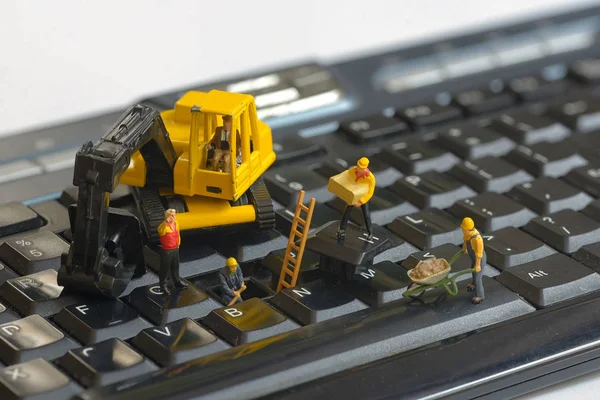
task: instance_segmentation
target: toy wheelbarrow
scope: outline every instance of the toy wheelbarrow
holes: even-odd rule
[[[452,296],[456,296],[458,293],[458,288],[456,283],[456,279],[461,276],[473,272],[473,269],[470,268],[459,271],[450,276],[451,266],[462,254],[462,250],[454,255],[449,262],[442,258],[437,260],[439,260],[447,266],[441,271],[422,279],[417,279],[412,276],[413,269],[408,271],[408,275],[412,282],[407,289],[402,295],[417,300],[424,295],[427,290],[436,288],[443,287],[447,293]],[[445,298],[446,294],[442,294],[435,302]]]

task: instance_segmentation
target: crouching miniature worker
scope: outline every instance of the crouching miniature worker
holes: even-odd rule
[[[226,267],[220,271],[220,276],[221,294],[224,301],[229,306],[242,301],[241,293],[246,290],[246,286],[243,280],[243,275],[240,267],[235,258],[231,257],[226,260]]]
[[[374,176],[368,168],[369,162],[368,158],[362,156],[358,161],[356,166],[347,170],[351,182],[366,185],[366,193],[361,197],[359,201],[354,204],[347,205],[344,210],[337,234],[338,239],[343,240],[345,236],[345,232],[350,216],[352,210],[356,207],[361,207],[365,223],[365,227],[371,240],[372,236],[372,232],[370,215],[368,202],[373,195],[375,189],[376,181]]]
[[[159,272],[159,284],[162,292],[169,294],[170,292],[167,286],[167,280],[170,274],[172,278],[174,286],[178,288],[184,288],[189,286],[181,280],[179,272],[179,252],[180,240],[179,226],[176,220],[176,209],[168,209],[165,213],[165,220],[161,223],[157,229],[160,237],[160,241],[162,249],[161,254],[161,262]]]
[[[472,297],[473,304],[480,304],[484,299],[484,289],[482,281],[483,274],[482,267],[487,264],[487,259],[484,247],[484,242],[482,236],[475,228],[473,220],[468,217],[463,219],[461,226],[464,237],[464,240],[462,248],[463,253],[468,254],[471,260],[471,268],[475,271],[472,275],[472,283],[467,285],[467,290],[470,291],[476,290],[476,297]]]

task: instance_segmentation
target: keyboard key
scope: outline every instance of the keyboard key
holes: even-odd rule
[[[221,307],[221,304],[211,299],[202,291],[198,289],[195,285],[188,283],[188,287],[180,291],[174,291],[169,295],[164,294],[158,285],[154,285],[137,288],[131,293],[127,299],[128,303],[135,308],[148,320],[157,325],[161,325],[186,317],[197,319],[204,317],[212,310]]]
[[[435,171],[429,171],[419,175],[409,175],[399,179],[390,188],[390,190],[411,202],[413,204],[420,208],[427,208],[431,207],[440,208],[447,208],[455,202],[461,199],[476,195],[476,193],[464,184],[445,174]]]
[[[524,205],[535,212],[541,215],[552,213],[566,209],[581,210],[593,199],[589,196],[559,179],[548,177],[543,177],[530,182],[523,183],[512,188],[507,194],[507,196]]]
[[[557,252],[539,240],[517,228],[511,226],[490,233],[483,236],[488,263],[501,270],[536,260]]]
[[[300,323],[304,325],[312,324],[353,312],[361,310],[368,307],[364,303],[358,300],[351,294],[334,285],[325,283],[322,279],[305,284],[299,285],[293,288],[284,289],[273,297],[270,301],[273,305],[280,309]]]
[[[421,249],[436,247],[445,243],[462,244],[463,237],[459,221],[445,211],[434,208],[430,208],[416,213],[396,218],[393,222],[386,227],[388,229],[406,240]]]
[[[355,274],[354,279],[348,283],[348,290],[362,301],[373,307],[379,307],[392,301],[398,300],[403,298],[402,294],[412,282],[407,274],[407,270],[399,265],[389,261],[384,261],[375,264],[368,268]]]
[[[56,314],[65,307],[69,305],[76,304],[82,300],[79,295],[71,294],[62,294],[63,287],[57,284],[57,272],[54,270],[45,270],[33,274],[15,278],[8,280],[0,286],[0,296],[4,299],[23,316],[28,316],[34,314],[38,314],[45,317],[48,317]]]
[[[31,209],[19,202],[13,202],[6,204],[0,204],[0,237],[9,235],[34,229],[42,226],[43,220],[34,212]]]
[[[496,280],[519,294],[529,302],[539,308],[544,308],[559,302],[567,300],[600,289],[600,276],[596,273],[564,254],[557,253],[547,257],[506,269],[497,277]]]
[[[261,300],[257,298],[251,298],[231,307],[223,307],[212,311],[203,321],[203,323],[233,346],[251,342],[288,331],[299,327],[296,323],[288,319]]]
[[[583,245],[589,244],[600,241],[600,223],[582,214],[570,209],[566,209],[543,217],[537,217],[531,220],[523,229],[551,246],[564,253],[574,253]]]
[[[142,330],[152,325],[140,318],[135,310],[119,300],[101,299],[80,304],[67,306],[56,315],[54,319],[57,324],[84,345],[88,345],[106,340],[110,338],[115,338],[128,339],[136,335]]]
[[[490,156],[475,160],[468,161],[455,165],[448,173],[468,185],[479,192],[495,192],[502,193],[508,191],[514,186],[534,179],[531,175],[500,158]]]
[[[443,172],[449,169],[458,162],[458,158],[451,153],[429,142],[411,139],[410,140],[394,143],[386,146],[380,154],[383,159],[383,161],[397,168],[405,174],[420,174],[432,170]]]
[[[526,102],[541,100],[562,94],[566,92],[568,88],[568,84],[564,79],[548,80],[541,76],[530,75],[513,79],[508,82],[508,89],[517,95],[517,97]]]
[[[461,220],[466,217],[471,217],[474,221],[475,225],[480,232],[491,232],[509,226],[520,227],[526,224],[529,220],[535,216],[535,213],[509,198],[500,194],[492,192],[487,192],[474,197],[459,201],[447,210],[456,217]]]
[[[305,250],[301,262],[297,285],[308,283],[320,278],[321,275],[319,267],[320,263],[320,256],[310,251]],[[272,274],[272,287],[277,287],[285,254],[285,249],[272,251],[262,260],[261,265],[270,270]]]
[[[564,124],[573,130],[582,133],[586,133],[600,129],[600,101],[590,96],[578,94],[577,97],[571,97],[565,100],[561,100],[551,105],[548,110],[548,114],[553,118]]]
[[[341,214],[325,204],[320,203],[316,203],[314,208],[310,226],[311,231],[319,228],[323,225],[333,220],[341,220]],[[289,236],[295,212],[295,207],[289,207],[291,208],[280,209],[275,212],[276,222],[276,229],[285,236]]]
[[[70,351],[59,359],[58,363],[61,367],[81,384],[86,387],[92,387],[103,386],[135,377],[159,369],[121,340],[113,338],[98,343],[91,346],[75,349]]]
[[[0,204],[15,201],[26,201],[30,202],[36,199],[58,196],[62,188],[72,184],[73,180],[73,169],[64,169],[48,173],[32,176],[16,180],[3,184],[0,193]]]
[[[185,318],[180,320],[172,322],[167,325],[145,329],[132,339],[132,344],[137,348],[162,367],[179,364],[214,353],[224,350],[231,346],[216,337],[194,321],[188,318]]]
[[[35,211],[44,220],[45,224],[39,230],[45,230],[56,233],[62,233],[70,227],[70,225],[67,208],[55,200],[51,200],[31,205],[31,209]]]
[[[264,258],[269,253],[274,250],[285,249],[287,246],[288,238],[273,230],[268,232],[262,232],[258,233],[252,231],[246,234],[242,234],[236,235],[235,242],[225,235],[221,236],[216,235],[211,238],[213,247],[221,254],[228,258],[233,256],[239,263],[243,263]]]
[[[475,115],[494,111],[509,107],[515,102],[515,98],[513,94],[505,90],[504,85],[501,81],[496,80],[489,84],[491,85],[487,88],[479,89],[462,92],[457,94],[454,99],[455,104],[456,104],[462,108],[470,115]]]
[[[504,113],[497,118],[493,119],[490,125],[490,129],[502,134],[517,143],[528,146],[542,142],[559,142],[566,138],[570,135],[570,129],[558,122],[542,115],[538,115],[526,109],[520,109],[515,111],[511,111]]]
[[[332,199],[336,196],[327,190],[328,180],[315,172],[306,168],[296,167],[285,169],[279,169],[269,172],[265,175],[265,183],[269,192],[276,201],[286,207],[295,207],[300,190],[304,190],[306,202],[309,202],[313,196],[318,202],[325,202]]]
[[[442,105],[436,102],[431,102],[397,110],[397,117],[402,119],[408,121],[411,126],[416,127],[420,127],[429,126],[454,120],[462,118],[462,113],[460,109],[452,105]]]
[[[410,254],[418,250],[412,245],[390,231],[374,224],[373,229],[374,236],[372,241],[375,243],[383,236],[387,237],[391,246],[390,248],[376,255],[373,259],[373,263],[377,263],[385,261],[398,262],[406,258]],[[366,244],[369,241],[365,241]]]
[[[600,197],[600,162],[593,162],[584,167],[575,168],[568,173],[565,178],[568,183],[596,197]]]
[[[595,243],[586,245],[580,247],[572,256],[576,260],[583,264],[587,267],[597,272],[600,272],[600,241]]]
[[[357,144],[362,144],[362,143],[374,140],[381,139],[394,135],[398,135],[404,132],[408,131],[408,126],[405,122],[393,118],[389,118],[383,115],[375,115],[364,118],[340,123],[340,130],[346,134],[350,141]]]
[[[42,167],[39,165],[27,160],[21,160],[8,163],[0,164],[0,184],[21,179],[32,176],[37,175],[42,173]]]
[[[0,324],[2,324],[16,320],[21,318],[18,315],[11,310],[7,309],[1,302],[0,305]]]
[[[390,185],[403,175],[399,171],[383,161],[381,157],[375,156],[370,158],[369,169],[376,177],[377,183],[377,187],[385,187]],[[363,156],[359,156],[354,158],[349,157],[343,158],[336,158],[332,160],[325,160],[323,164],[314,170],[316,172],[327,179],[332,176],[336,175],[346,170],[355,164],[358,159]]]
[[[515,148],[516,144],[509,139],[485,127],[481,127],[474,125],[466,125],[464,126],[456,126],[442,132],[436,139],[436,143],[448,149],[463,159],[475,159],[490,156],[500,156],[505,154]]]
[[[21,234],[15,235],[0,245],[0,259],[6,263],[13,270],[22,275],[28,275],[48,269],[58,270],[61,265],[61,254],[69,249],[69,245],[63,240],[53,233],[49,231],[43,231],[31,234]]]
[[[382,225],[390,223],[398,216],[415,212],[418,210],[413,205],[405,201],[392,191],[384,188],[376,187],[372,199],[368,202],[371,220],[373,224]],[[335,199],[327,203],[330,206],[340,215],[336,218],[328,221],[335,220],[339,220],[347,204],[341,199],[336,197]],[[355,208],[351,211],[350,218],[351,221],[362,226],[364,225],[364,218],[360,208]]]
[[[533,145],[529,147],[519,146],[505,157],[507,160],[524,169],[532,175],[536,177],[544,176],[559,177],[565,175],[572,169],[587,165],[587,162],[569,142],[564,141],[559,143],[552,143],[544,142]]]
[[[226,259],[214,249],[207,245],[199,244],[192,246],[182,246],[180,249],[180,264],[179,268],[180,276],[185,278],[218,270],[222,268],[225,264]],[[147,266],[153,271],[158,273],[160,266],[160,250],[155,247],[150,248],[147,245],[144,249],[144,256]],[[134,285],[134,281],[129,285],[136,288],[158,283],[158,277],[150,273],[146,273],[145,277],[152,277],[146,284]]]
[[[453,257],[461,250],[461,247],[448,243],[443,245],[412,254],[399,265],[408,270],[415,268],[418,264],[421,261],[432,258],[443,258],[450,262]],[[462,254],[452,265],[452,271],[457,272],[471,268],[471,262],[468,255]],[[498,271],[491,267],[482,265],[482,270],[485,276],[489,276],[492,277],[498,275]],[[459,277],[458,281],[471,278],[471,274],[466,274]]]
[[[306,158],[320,155],[325,153],[325,150],[318,144],[297,135],[289,135],[282,138],[278,138],[273,144],[273,148],[276,154],[276,160],[273,166],[279,166],[284,164],[294,162]]]
[[[10,279],[16,278],[18,275],[11,270],[7,267],[1,262],[0,263],[0,287],[5,282]]]
[[[569,71],[569,75],[579,81],[588,84],[597,84],[600,80],[600,59],[585,59],[576,61],[572,64]]]
[[[60,331],[39,315],[34,315],[0,325],[0,359],[7,364],[14,364],[32,360],[40,357],[46,360],[52,360],[61,356],[68,351],[76,347],[76,343],[67,337]]]
[[[41,358],[38,358],[33,360],[15,365],[10,366],[0,370],[0,397],[7,400],[18,399],[69,399],[81,391],[81,388],[73,382],[64,374],[47,361]]]

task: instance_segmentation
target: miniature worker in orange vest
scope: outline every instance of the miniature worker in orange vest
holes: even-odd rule
[[[374,176],[367,167],[369,164],[369,159],[365,157],[361,157],[358,161],[356,166],[349,169],[347,171],[353,181],[356,182],[368,184],[368,191],[355,205],[347,205],[344,210],[337,234],[338,239],[343,240],[345,236],[345,232],[350,216],[352,209],[356,207],[361,207],[362,210],[369,239],[373,237],[371,226],[371,222],[368,202],[373,195],[375,189],[376,181]]]
[[[160,288],[162,292],[169,294],[170,292],[167,286],[167,279],[170,274],[176,288],[184,288],[188,286],[185,282],[181,280],[179,272],[179,247],[181,242],[178,223],[176,220],[176,209],[168,209],[165,213],[165,220],[159,225],[158,230],[162,249],[161,254],[161,263],[159,271]]]
[[[475,229],[474,222],[471,218],[467,217],[462,220],[461,228],[464,236],[464,239],[462,249],[463,253],[468,254],[471,260],[471,267],[474,271],[472,274],[472,283],[467,285],[467,290],[470,291],[476,290],[476,296],[472,298],[472,304],[480,304],[485,299],[482,277],[483,276],[482,267],[487,264],[487,257],[484,248],[484,242],[480,233]]]

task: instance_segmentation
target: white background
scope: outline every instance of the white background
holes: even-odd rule
[[[0,136],[126,105],[142,97],[274,64],[285,64],[293,61],[317,58],[326,62],[381,48],[440,37],[446,34],[526,19],[532,15],[577,5],[599,3],[599,1],[565,0],[313,0],[292,1],[286,0],[217,1],[119,0],[62,1],[0,0]],[[567,385],[558,385],[528,399],[600,398],[600,374],[594,374],[592,379],[578,379]],[[485,357],[484,354],[465,355],[465,363],[471,357]]]

